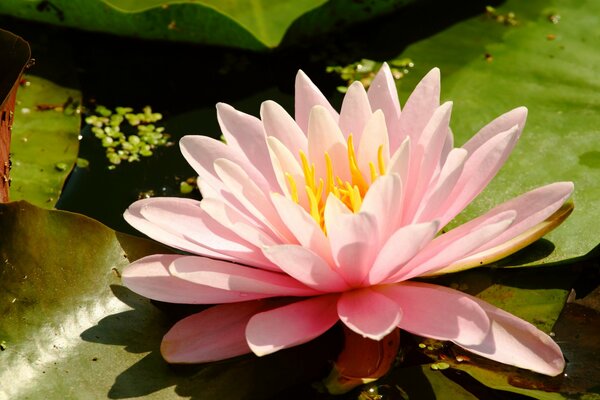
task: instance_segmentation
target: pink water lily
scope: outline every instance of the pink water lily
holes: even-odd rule
[[[294,118],[272,100],[262,103],[260,120],[224,104],[217,104],[218,118],[226,143],[203,136],[185,136],[180,143],[183,154],[198,174],[203,201],[178,198],[154,198],[137,201],[124,213],[127,221],[149,237],[193,255],[152,255],[134,262],[123,273],[123,283],[138,294],[164,302],[196,304],[220,304],[177,322],[163,339],[161,350],[165,360],[175,363],[209,362],[252,352],[261,356],[310,341],[340,321],[357,334],[378,341],[398,327],[421,336],[454,342],[465,349],[497,361],[549,375],[558,375],[564,368],[564,358],[556,343],[533,325],[465,293],[441,286],[410,279],[453,272],[496,260],[527,245],[558,224],[556,216],[574,188],[571,182],[554,183],[534,190],[498,206],[483,215],[447,232],[441,230],[483,190],[506,160],[521,134],[528,111],[521,106],[493,120],[460,148],[455,148],[449,124],[452,102],[440,103],[440,78],[438,68],[426,74],[401,110],[395,85],[388,65],[384,65],[367,92],[358,81],[350,85],[339,114],[303,72],[297,73]]]

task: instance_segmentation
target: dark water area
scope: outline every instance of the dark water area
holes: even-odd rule
[[[334,89],[342,83],[337,76],[325,72],[327,65],[343,65],[365,58],[383,61],[399,54],[408,44],[431,35],[461,20],[481,13],[487,3],[472,0],[460,6],[425,1],[414,3],[393,14],[328,35],[292,44],[286,37],[280,49],[258,53],[235,49],[117,37],[112,35],[66,29],[0,16],[0,25],[30,42],[35,65],[28,71],[63,85],[80,89],[83,96],[83,105],[91,109],[97,103],[108,107],[129,106],[138,110],[147,105],[164,115],[163,123],[175,146],[161,149],[153,156],[136,163],[124,164],[109,172],[100,142],[84,128],[80,145],[80,157],[90,161],[89,168],[75,168],[65,187],[57,208],[82,213],[98,220],[117,230],[135,233],[120,217],[128,205],[143,195],[166,196],[179,195],[179,183],[195,174],[183,159],[176,144],[179,138],[188,134],[201,134],[218,138],[220,134],[214,106],[218,102],[228,103],[242,111],[258,116],[262,100],[274,100],[293,114],[293,93],[294,79],[298,69],[304,70],[326,95],[334,105],[339,106],[342,96]],[[419,23],[425,18],[429,24]]]

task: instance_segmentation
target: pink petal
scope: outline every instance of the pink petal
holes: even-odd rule
[[[450,264],[475,250],[507,229],[515,218],[516,214],[514,211],[505,211],[478,224],[466,225],[461,226],[439,236],[431,242],[415,257],[408,263],[396,274],[391,279],[397,281],[410,279],[414,277],[432,273]]]
[[[298,302],[254,315],[247,324],[246,331],[246,337],[251,350],[258,356],[266,355],[282,349],[291,347],[305,343],[319,336],[333,326],[338,320],[336,308],[337,295],[325,295]]]
[[[291,116],[278,104],[272,101],[264,101],[261,106],[261,118],[263,122],[265,131],[267,136],[271,136],[277,138],[293,155],[299,162],[299,151],[307,152],[307,139],[306,135]]]
[[[452,264],[437,273],[443,273],[452,272],[483,264],[485,259],[493,253],[499,254],[494,259],[511,254],[540,237],[534,230],[544,221],[560,208],[573,191],[573,182],[558,182],[533,190],[496,207],[474,221],[486,219],[508,210],[516,211],[516,218],[508,229],[476,250],[476,253],[456,261]],[[514,239],[530,233],[530,239],[521,241],[517,248]]]
[[[355,81],[350,85],[346,94],[344,97],[340,113],[339,126],[343,134],[346,138],[352,134],[356,143],[358,143],[366,123],[371,116],[371,108],[367,94],[362,83]]]
[[[285,220],[299,244],[311,250],[329,264],[333,266],[333,261],[329,241],[321,228],[312,217],[302,206],[283,196],[274,193],[271,196],[272,201],[281,218]]]
[[[400,177],[395,174],[388,174],[380,177],[371,185],[364,198],[360,210],[361,213],[367,213],[374,216],[378,230],[380,238],[387,238],[398,228],[401,221],[403,192],[402,183]]]
[[[457,182],[454,189],[447,202],[443,207],[445,211],[440,220],[443,226],[447,223],[471,202],[487,185],[503,165],[516,143],[520,130],[517,125],[507,131],[498,134],[477,148],[473,154],[470,154],[464,166],[463,172]]]
[[[265,132],[261,121],[255,117],[236,110],[228,104],[222,103],[218,103],[216,107],[219,124],[228,146],[232,147],[237,152],[245,156],[246,161],[256,167],[270,184],[271,188],[277,188],[277,184],[267,149]]]
[[[164,302],[187,304],[213,304],[246,301],[266,297],[267,295],[256,293],[244,293],[216,288],[197,284],[173,276],[169,271],[169,265],[177,259],[188,256],[172,255],[162,255],[158,254],[145,257],[136,261],[125,268],[122,274],[122,280],[124,285],[133,291],[145,297]],[[211,259],[196,257],[200,263]]]
[[[326,204],[325,215],[325,221],[334,261],[339,268],[339,272],[351,286],[360,285],[366,277],[377,254],[379,243],[376,220],[373,215],[365,213],[338,213],[336,218],[331,217],[332,204],[342,203],[331,194]],[[345,207],[344,204],[336,207]]]
[[[454,188],[462,172],[467,156],[467,151],[460,148],[456,148],[451,150],[442,168],[434,186],[426,193],[413,219],[413,223],[418,222],[430,221],[439,217],[439,213],[441,208]]]
[[[258,269],[227,262],[191,256],[184,256],[173,260],[169,268],[171,274],[181,279],[200,285],[247,294],[259,294],[269,296],[310,296],[318,293],[285,274]]]
[[[370,116],[367,121],[361,136],[357,152],[357,160],[359,168],[363,174],[364,179],[369,181],[370,169],[369,163],[372,163],[376,170],[378,170],[378,162],[379,148],[382,147],[382,159],[384,166],[389,164],[389,153],[388,134],[386,126],[385,118],[382,111],[378,110]]]
[[[214,169],[214,161],[221,158],[227,159],[241,166],[258,186],[267,191],[270,189],[270,184],[262,174],[250,163],[246,159],[245,155],[228,146],[222,142],[205,136],[193,135],[195,136],[184,136],[180,141],[181,152],[191,166],[199,175],[201,182],[209,185],[217,191],[223,188],[223,184]]]
[[[367,338],[374,340],[380,340],[395,329],[402,317],[402,311],[395,301],[392,300],[388,297],[369,288],[365,288],[359,290],[344,292],[339,299],[337,303],[338,314],[343,323],[355,332]]]
[[[232,253],[248,251],[248,249],[236,241],[236,236],[225,230],[218,229],[211,221],[210,217],[203,212],[198,201],[189,199],[173,198],[152,198],[136,201],[124,212],[124,219],[135,228],[151,238],[164,244],[184,251],[207,256],[225,259],[235,259],[235,257],[227,254]]]
[[[441,340],[451,340],[462,346],[478,344],[486,337],[490,328],[490,319],[482,307],[481,302],[459,291],[440,286],[417,282],[403,282],[399,284],[382,286],[379,291],[397,303],[403,313],[402,318],[398,326],[402,329],[418,335]]]
[[[388,239],[379,252],[368,275],[368,282],[371,284],[378,284],[394,274],[407,262],[411,259],[434,238],[439,228],[438,223],[436,221],[425,223],[405,226],[399,229],[393,234]]]
[[[401,144],[397,150],[393,154],[390,159],[389,164],[386,170],[386,174],[397,174],[401,179],[404,190],[408,181],[408,176],[411,157],[411,142],[408,136]]]
[[[299,202],[303,207],[308,207],[308,199],[305,190],[301,190],[305,185],[305,177],[300,163],[297,159],[299,155],[295,156],[276,138],[271,136],[267,138],[268,145],[272,163],[280,186],[279,192],[291,198],[291,190],[286,174],[290,176],[295,183]]]
[[[300,70],[296,76],[295,91],[295,119],[298,125],[304,132],[308,132],[309,116],[313,107],[317,105],[324,107],[334,120],[337,126],[339,118],[339,114],[335,111],[326,98],[308,77],[305,73]]]
[[[528,111],[526,107],[518,107],[498,117],[484,127],[461,147],[467,150],[471,155],[478,148],[497,134],[508,130],[515,126],[519,126],[517,136],[519,137],[525,125]]]
[[[275,238],[279,238],[283,241],[287,241],[292,240],[291,235],[287,227],[280,218],[273,206],[268,195],[258,186],[252,181],[250,176],[238,165],[226,159],[219,159],[215,161],[215,171],[229,190],[235,197],[255,219],[272,231]]]
[[[408,99],[400,115],[399,124],[399,130],[410,137],[413,143],[417,143],[421,133],[431,118],[435,110],[439,107],[440,91],[440,72],[438,68],[434,68],[420,81]]]
[[[396,85],[388,64],[384,63],[371,83],[368,92],[368,96],[372,112],[381,109],[385,116],[386,124],[389,134],[390,148],[392,152],[396,150],[405,137],[399,129],[400,105]]]
[[[202,363],[222,360],[251,352],[245,337],[245,328],[250,318],[255,314],[264,310],[267,306],[266,302],[254,301],[214,306],[206,310],[183,319],[176,323],[163,338],[161,345],[161,353],[168,363]]]
[[[297,280],[314,289],[323,292],[337,292],[347,290],[349,287],[342,277],[333,267],[311,250],[301,246],[295,245],[281,245],[268,247],[263,250],[266,257],[281,268],[285,272]]]
[[[410,166],[406,187],[407,197],[407,207],[404,213],[404,221],[407,223],[413,220],[414,214],[419,206],[423,201],[423,196],[428,188],[434,173],[438,167],[442,150],[448,134],[448,129],[452,108],[452,102],[446,102],[437,108],[418,139],[416,145],[411,153]]]
[[[315,106],[311,111],[308,126],[308,155],[309,161],[315,165],[316,174],[317,178],[326,178],[326,170],[325,151],[330,156],[334,170],[334,174],[338,176],[343,180],[348,180],[349,174],[347,164],[347,149],[346,142],[336,122],[327,110],[321,106]]]
[[[457,343],[462,347],[474,353],[496,361],[552,376],[556,376],[564,370],[565,362],[559,346],[547,335],[531,324],[485,302],[475,298],[471,298],[483,308],[491,320],[490,330],[482,342],[471,345],[463,343]]]

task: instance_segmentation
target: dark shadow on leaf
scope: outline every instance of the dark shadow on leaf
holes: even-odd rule
[[[510,266],[515,266],[527,264],[542,260],[550,255],[554,251],[556,247],[554,243],[544,238],[543,238],[536,241],[530,245],[503,259],[502,259],[492,265],[495,266],[501,267]]]

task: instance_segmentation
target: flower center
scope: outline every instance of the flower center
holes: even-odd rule
[[[309,163],[307,156],[300,150],[300,155],[305,184],[304,188],[308,201],[308,210],[313,218],[325,232],[324,219],[324,211],[326,200],[331,193],[345,204],[349,209],[355,213],[359,212],[363,199],[371,184],[380,176],[385,175],[385,165],[383,155],[383,145],[378,147],[377,158],[376,162],[369,162],[369,170],[366,174],[360,170],[354,148],[353,138],[350,134],[347,141],[347,159],[350,178],[346,180],[341,179],[336,173],[335,168],[344,168],[344,166],[334,166],[330,156],[326,151],[324,155],[326,168],[325,182],[322,177],[316,177],[315,163]],[[294,202],[299,203],[298,189],[295,180],[289,173],[285,173],[291,196]]]

